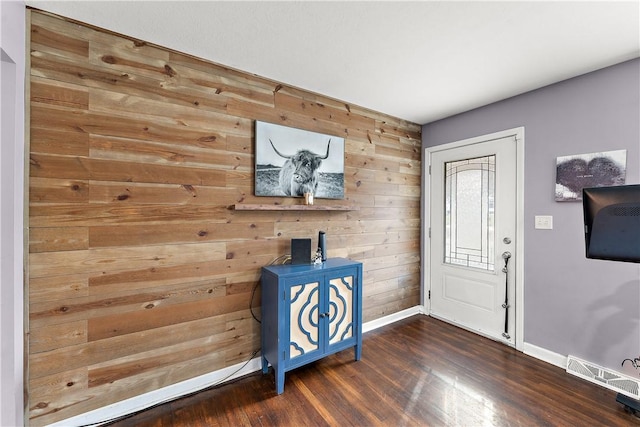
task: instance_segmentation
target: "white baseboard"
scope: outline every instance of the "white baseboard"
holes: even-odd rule
[[[259,356],[250,360],[213,372],[128,399],[85,413],[51,424],[50,427],[67,427],[71,425],[98,426],[106,423],[110,420],[152,407],[152,406],[173,400],[197,391],[203,390],[213,385],[225,382],[261,370],[261,360]],[[416,314],[424,314],[424,307],[416,306],[363,324],[363,333],[388,325]]]
[[[106,423],[110,420],[149,408],[155,405],[170,401],[197,391],[203,390],[218,383],[222,383],[257,371],[261,369],[261,360],[259,356],[250,360],[213,372],[137,396],[85,413],[51,424],[50,427],[67,427],[71,425],[98,426]]]
[[[368,332],[393,323],[398,321],[412,316],[418,314],[425,314],[424,306],[415,306],[410,308],[409,308],[375,320],[367,322],[363,324],[363,334]]]
[[[567,356],[562,355],[540,347],[524,342],[523,353],[533,357],[561,368],[566,370],[567,364]]]

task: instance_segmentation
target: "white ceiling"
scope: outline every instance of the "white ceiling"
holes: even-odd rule
[[[28,5],[203,58],[225,65],[421,124],[443,118],[563,80],[640,56],[640,1],[608,1],[496,2],[474,1],[355,2],[351,1],[288,2],[209,1],[60,1],[26,0]]]

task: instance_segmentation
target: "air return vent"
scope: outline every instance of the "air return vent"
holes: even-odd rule
[[[611,370],[606,369],[592,363],[584,361],[573,356],[568,356],[567,366],[566,371],[571,374],[600,385],[628,396],[636,399],[640,398],[640,381]]]

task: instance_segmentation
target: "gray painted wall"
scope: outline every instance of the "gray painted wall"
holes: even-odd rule
[[[424,148],[521,126],[525,126],[525,202],[524,341],[562,355],[572,355],[635,377],[640,374],[627,363],[625,369],[620,366],[624,358],[640,357],[640,264],[585,259],[584,252],[582,205],[578,202],[554,202],[556,156],[627,149],[627,184],[640,183],[640,59],[635,59],[462,114],[424,125],[422,133]],[[553,230],[534,230],[534,215],[553,215]]]

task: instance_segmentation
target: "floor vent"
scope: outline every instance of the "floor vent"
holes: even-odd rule
[[[636,399],[640,398],[640,381],[616,372],[599,366],[589,362],[584,361],[573,356],[568,356],[567,366],[566,371],[569,373],[623,394]]]

